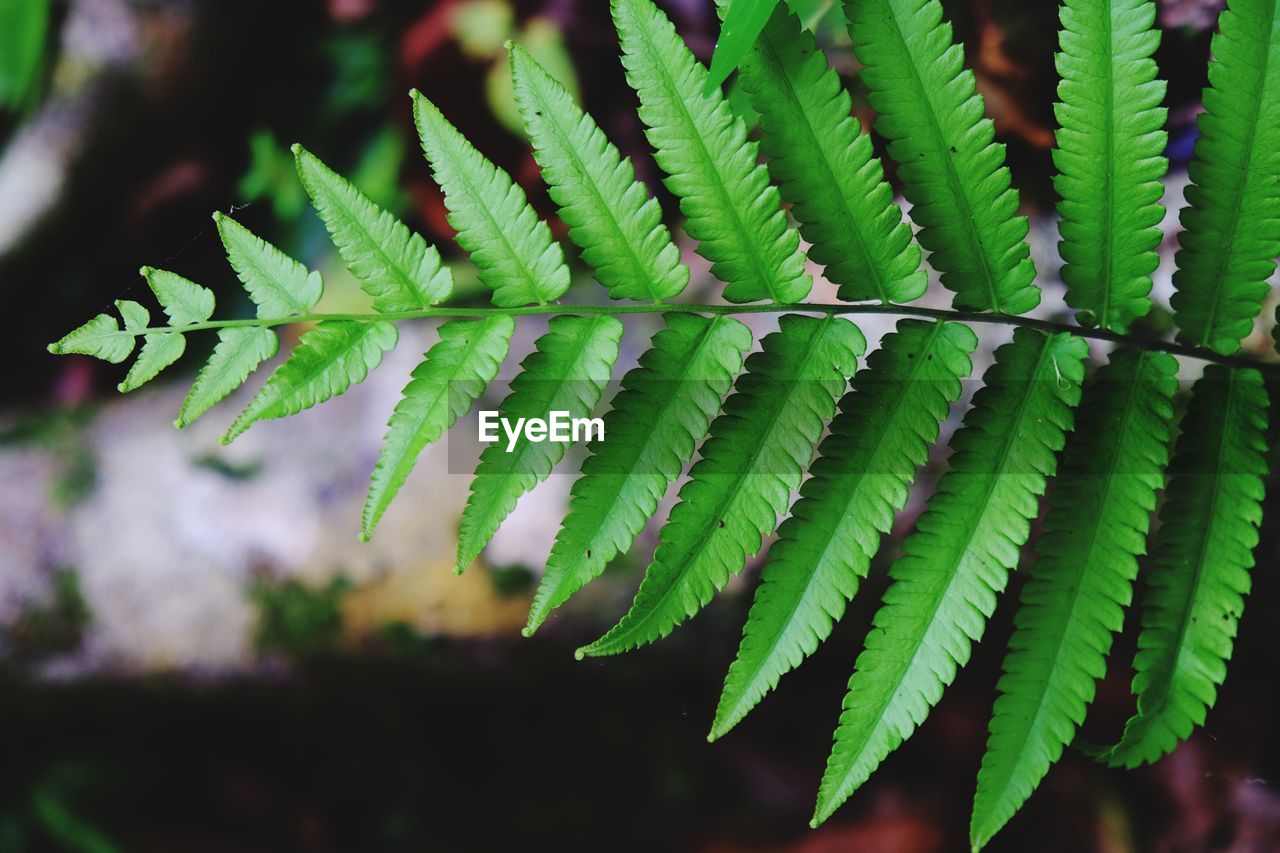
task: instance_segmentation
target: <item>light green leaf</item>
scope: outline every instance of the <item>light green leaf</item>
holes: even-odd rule
[[[213,292],[175,273],[150,267],[143,267],[140,271],[168,316],[173,327],[206,322],[211,316],[216,305]]]
[[[385,313],[423,309],[449,299],[453,289],[452,275],[448,267],[442,264],[439,253],[418,234],[412,232],[390,213],[377,205],[352,184],[298,144],[293,149],[299,176],[347,266],[360,282],[363,289],[373,297],[375,309]]]
[[[247,378],[262,362],[275,356],[278,349],[278,338],[272,329],[247,327],[232,327],[218,330],[219,341],[206,365],[201,369],[190,391],[183,402],[174,426],[178,428],[186,427],[243,384]]]
[[[323,286],[320,274],[312,271],[277,248],[254,234],[234,220],[218,211],[213,217],[229,261],[255,304],[258,318],[279,318],[306,314],[319,300],[322,294]]]
[[[135,336],[131,331],[121,331],[117,318],[104,313],[97,315],[89,321],[66,335],[58,341],[49,345],[48,351],[54,354],[84,354],[117,364],[127,359],[132,352],[135,344]]]
[[[398,334],[395,325],[387,321],[365,322],[339,320],[325,322],[303,335],[290,357],[275,371],[258,394],[237,418],[221,441],[228,444],[259,420],[285,417],[325,401],[344,392],[353,384],[358,384],[380,363],[384,354],[395,346]]]
[[[361,538],[367,541],[388,506],[411,472],[422,450],[440,438],[483,392],[488,383],[495,377],[506,356],[515,325],[510,316],[497,314],[479,321],[461,320],[449,322],[439,328],[440,341],[428,351],[423,361],[414,371],[390,420],[384,446],[375,467],[363,514]]]
[[[145,335],[142,350],[123,381],[116,386],[121,393],[126,393],[134,390],[153,379],[164,369],[179,359],[185,350],[185,336],[180,333],[154,333]]]

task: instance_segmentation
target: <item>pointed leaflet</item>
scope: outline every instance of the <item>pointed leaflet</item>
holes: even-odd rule
[[[712,262],[712,273],[726,284],[724,295],[729,302],[770,301],[787,304],[802,299],[812,286],[799,247],[799,235],[788,226],[777,189],[771,186],[766,168],[757,163],[757,145],[747,139],[747,128],[732,112],[719,91],[703,94],[708,75],[679,37],[669,19],[648,0],[612,0],[613,15],[620,36],[627,79],[640,98],[639,114],[659,165],[669,176],[665,183],[680,200],[688,234],[699,242],[698,252]]]
[[[631,162],[623,158],[592,119],[575,105],[572,96],[521,47],[512,45],[510,57],[516,100],[544,179],[573,240],[582,250],[584,260],[596,270],[598,278],[613,298],[657,302],[678,295],[688,282],[689,275],[663,221],[661,208],[642,183],[636,180]]]
[[[414,115],[424,152],[432,167],[434,177],[444,192],[449,222],[457,231],[456,240],[476,264],[481,281],[493,291],[493,303],[500,307],[517,307],[533,303],[546,304],[559,298],[570,286],[570,274],[559,245],[553,239],[548,225],[539,219],[521,190],[508,175],[485,158],[421,93],[413,91]]]
[[[352,184],[298,144],[293,149],[298,175],[346,264],[373,300],[374,309],[384,313],[422,309],[448,299],[453,289],[452,273],[444,266],[436,249],[365,195]]]
[[[937,440],[940,422],[961,393],[960,379],[968,375],[977,338],[965,325],[904,320],[869,358],[841,405],[788,519],[780,527],[778,541],[771,547],[737,656],[728,673],[710,736],[718,739],[747,714],[782,677],[827,638],[868,569],[871,560],[904,503],[917,468],[927,460],[929,446]]]
[[[522,362],[522,372],[512,381],[510,392],[499,408],[499,417],[513,424],[520,418],[549,418],[551,412],[567,412],[570,418],[587,418],[597,403],[619,352],[622,324],[615,318],[606,315],[582,316],[559,315],[551,318],[547,333],[537,340],[536,349]],[[522,495],[546,478],[565,453],[566,443],[549,440],[532,442],[523,431],[510,453],[505,435],[482,451],[462,517],[456,570],[461,572],[475,560]]]
[[[905,197],[911,202],[920,242],[930,253],[930,264],[940,272],[943,285],[956,293],[956,308],[1021,314],[1038,305],[1040,296],[1027,242],[1027,218],[1017,215],[1018,199],[1003,161],[1004,146],[995,142],[992,121],[984,116],[984,100],[976,93],[974,73],[964,67],[963,48],[952,41],[952,32],[938,0],[860,0],[845,3],[855,52],[864,67],[861,73],[870,89],[869,100],[878,115],[875,128],[889,140],[889,154],[898,164]]]
[[[1156,79],[1157,67],[1152,55],[1160,40],[1160,31],[1153,28],[1157,5],[1151,0],[1070,0],[1061,8],[1061,48],[1055,59],[1061,78],[1055,111],[1060,125],[1056,135],[1054,188],[1059,192],[1060,241],[1067,304],[1082,311],[1081,319],[1119,332],[1150,309],[1151,274],[1157,265],[1163,215],[1161,179],[1166,172],[1164,82]]]
[[[444,323],[439,330],[440,340],[427,352],[423,362],[415,369],[389,422],[385,443],[375,467],[363,514],[361,539],[368,540],[382,515],[411,472],[421,451],[440,438],[483,392],[488,383],[495,377],[506,356],[515,325],[511,316],[496,314],[479,321],[461,320]]]
[[[387,321],[365,322],[340,320],[325,322],[303,335],[288,359],[272,375],[257,395],[236,419],[221,441],[226,445],[259,420],[287,417],[345,392],[352,384],[358,384],[380,363],[384,354],[395,346],[398,334],[395,325]]]
[[[1032,565],[1024,588],[990,726],[991,732],[978,781],[971,833],[974,848],[982,847],[1022,805],[1073,737],[1094,694],[1096,680],[1103,675],[1114,633],[1121,629],[1158,491],[1163,484],[1177,382],[1177,362],[1169,354],[1117,349],[1084,393],[1076,428],[1068,440],[1059,473],[1049,492],[1051,506],[1036,548],[1041,557]]]
[[[1064,334],[1048,336],[1026,328],[1018,328],[1011,343],[1001,347],[952,443],[950,467],[890,573],[891,581],[850,681],[832,751],[820,790],[813,824],[822,823],[924,719],[968,658],[1016,564],[1041,495],[1072,422],[1072,409],[1079,400],[1086,341]]]
[[[1267,466],[1267,394],[1257,371],[1209,366],[1195,385],[1170,468],[1170,479],[1152,550],[1150,582],[1144,597],[1133,688],[1138,698],[1137,714],[1128,721],[1120,743],[1096,753],[1107,764],[1131,767],[1156,760],[1171,751],[1203,722],[1225,677],[1238,622],[1250,587]]]
[[[153,379],[162,371],[180,358],[185,350],[185,336],[180,333],[170,332],[148,334],[144,336],[142,350],[123,381],[116,386],[122,394],[135,390]]]
[[[777,180],[783,199],[791,203],[803,236],[813,244],[807,253],[816,262],[825,265],[825,276],[839,285],[839,298],[852,301],[908,302],[920,296],[928,285],[920,253],[873,150],[871,138],[852,117],[850,97],[809,32],[802,30],[796,17],[781,4],[743,65],[739,77],[753,107],[760,113],[761,147],[768,158],[770,174]]]
[[[551,552],[530,612],[526,635],[533,633],[551,611],[599,575],[612,558],[627,551],[656,509],[659,501],[690,459],[741,368],[743,355],[751,346],[751,331],[730,316],[705,317],[682,313],[665,316],[667,328],[655,335],[652,346],[622,381],[622,388],[604,419],[606,440],[594,444],[572,489],[569,509]]]
[[[214,213],[214,220],[227,253],[227,257],[257,308],[258,318],[279,318],[306,314],[319,300],[322,294],[323,286],[320,274],[312,271],[271,244],[263,240],[232,219],[220,213]]]
[[[615,654],[663,637],[689,617],[696,614],[761,545],[800,484],[825,423],[866,345],[857,327],[842,318],[787,315],[780,319],[780,330],[764,338],[761,351],[747,358],[745,371],[715,422],[666,525],[661,530],[658,548],[629,612],[603,637],[577,652],[578,656]]]
[[[1181,213],[1182,227],[1172,301],[1180,340],[1228,354],[1236,352],[1261,308],[1280,248],[1280,125],[1280,0],[1233,0],[1220,16],[1219,30],[1211,42],[1210,84],[1203,96],[1205,111],[1197,118],[1200,133],[1189,169],[1188,205]]]
[[[184,428],[242,385],[249,375],[264,361],[273,357],[278,349],[278,338],[270,328],[233,327],[218,330],[219,341],[206,365],[201,369],[174,422],[175,427]]]
[[[100,313],[84,324],[48,346],[48,351],[54,354],[84,354],[115,364],[121,363],[129,357],[135,347],[135,336],[131,331],[121,330],[118,319],[108,314]]]
[[[707,93],[721,85],[733,70],[741,64],[764,28],[776,6],[780,5],[778,0],[723,0],[717,4],[722,8],[723,24],[717,41],[705,87]]]
[[[213,313],[215,302],[213,292],[175,273],[144,266],[140,272],[147,282],[174,326],[190,325],[207,321]]]

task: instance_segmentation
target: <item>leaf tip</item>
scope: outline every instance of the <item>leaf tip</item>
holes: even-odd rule
[[[575,650],[574,655],[575,660],[580,661],[584,660],[587,655],[587,647],[581,647]]]

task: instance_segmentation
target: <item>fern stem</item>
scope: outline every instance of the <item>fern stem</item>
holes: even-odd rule
[[[436,318],[482,318],[500,314],[519,316],[570,314],[619,316],[683,312],[710,315],[729,315],[775,313],[801,313],[835,315],[882,315],[917,317],[936,320],[1032,328],[1048,333],[1067,333],[1081,338],[1111,342],[1146,351],[1156,351],[1234,368],[1248,368],[1280,373],[1280,363],[1265,362],[1250,355],[1223,355],[1207,348],[1163,340],[1142,338],[1099,328],[1087,328],[1067,323],[1006,314],[929,308],[920,306],[865,303],[846,304],[801,302],[789,304],[772,303],[737,305],[685,304],[681,303],[620,305],[571,305],[559,304],[533,305],[510,308],[484,307],[434,307],[420,310],[378,313],[311,313],[290,317],[208,321],[176,327],[168,326],[130,330],[134,336],[172,332],[187,332],[242,327],[265,328],[292,324],[337,321],[397,321]]]

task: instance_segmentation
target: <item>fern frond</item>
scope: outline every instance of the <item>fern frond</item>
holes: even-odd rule
[[[659,165],[667,174],[666,186],[679,198],[688,234],[699,242],[698,252],[712,262],[711,272],[725,284],[724,297],[731,302],[770,301],[787,304],[802,299],[811,289],[797,232],[788,226],[777,189],[770,185],[766,168],[757,163],[757,145],[747,139],[747,127],[733,114],[718,89],[706,94],[707,73],[679,36],[668,18],[649,0],[611,0],[612,11],[622,45],[627,80],[640,97],[639,114]]]
[[[316,405],[342,393],[351,385],[363,381],[369,371],[379,364],[384,354],[395,346],[398,336],[396,325],[385,321],[364,322],[337,320],[322,323],[302,336],[289,358],[274,372],[257,395],[240,414],[222,439],[222,443],[228,444],[259,420],[285,417]]]
[[[943,285],[956,293],[956,308],[1021,314],[1037,306],[1040,296],[1026,238],[1029,226],[1025,217],[1017,215],[1018,199],[1004,163],[1004,145],[994,142],[993,122],[984,116],[984,99],[976,92],[974,74],[963,66],[963,48],[954,42],[939,0],[859,0],[845,4],[855,53],[864,66],[862,74],[870,89],[869,100],[878,115],[875,128],[889,140],[889,154],[900,166],[898,174],[918,226],[920,243],[930,252],[930,264],[939,271]]]
[[[449,222],[457,231],[456,242],[469,253],[478,270],[480,280],[493,291],[493,303],[500,307],[516,307],[533,303],[548,304],[563,295],[570,285],[570,274],[560,246],[553,238],[548,225],[539,219],[523,192],[508,175],[483,156],[439,111],[424,95],[412,91],[415,120],[425,155],[432,166],[434,177],[444,192]]]
[[[704,436],[742,366],[743,355],[751,346],[751,333],[740,321],[724,316],[711,318],[682,313],[666,315],[666,328],[654,336],[651,348],[640,358],[639,365],[624,377],[621,389],[604,420],[606,440],[595,445],[572,489],[568,512],[553,547],[533,602],[525,634],[530,636],[552,611],[600,574],[611,559],[628,550]]]
[[[1170,480],[1152,550],[1150,582],[1143,605],[1133,688],[1138,698],[1137,714],[1129,720],[1119,743],[1094,754],[1111,765],[1132,767],[1155,760],[1173,750],[1198,725],[1202,725],[1225,677],[1238,622],[1250,587],[1267,465],[1267,396],[1260,374],[1251,370],[1232,370],[1211,364],[1195,385],[1170,467]]]
[[[380,312],[411,311],[443,302],[453,293],[453,279],[449,268],[442,264],[438,251],[387,211],[377,205],[352,184],[298,144],[293,149],[298,175],[347,266],[373,300],[374,309]]]
[[[825,277],[839,285],[839,298],[850,301],[908,302],[923,294],[928,284],[920,253],[873,150],[871,139],[851,116],[851,98],[810,34],[781,3],[742,66],[739,78],[753,108],[760,113],[761,146],[769,162],[768,168],[800,224],[801,234],[812,244],[807,253],[813,261],[825,265]]]
[[[971,831],[974,848],[980,848],[1007,822],[1031,793],[1074,736],[1105,667],[1114,634],[1122,627],[1124,611],[1131,602],[1133,584],[1167,461],[1178,363],[1168,354],[1117,349],[1084,392],[1077,425],[1066,446],[1058,475],[1050,491],[1051,508],[1036,548],[1041,557],[1033,564],[1023,590],[990,728],[990,735],[977,786]]]
[[[547,333],[537,340],[535,351],[524,360],[521,373],[512,381],[510,392],[499,408],[500,417],[514,423],[521,418],[545,418],[553,411],[566,411],[571,418],[589,417],[610,377],[611,369],[618,356],[622,325],[615,317],[562,315],[551,318]],[[522,495],[546,478],[565,453],[566,443],[549,440],[533,443],[522,433],[509,453],[505,440],[487,446],[481,454],[461,521],[456,570],[460,573],[475,560]]]
[[[784,315],[778,332],[765,336],[760,353],[753,354],[714,424],[666,525],[662,529],[656,553],[628,613],[605,636],[577,651],[578,656],[615,654],[661,638],[699,611],[760,546],[799,486],[822,431],[866,344],[855,325],[830,315],[822,319],[798,315]]]
[[[1056,63],[1061,79],[1055,111],[1059,122],[1053,159],[1058,171],[1053,183],[1059,194],[1060,241],[1067,304],[1081,311],[1081,321],[1120,331],[1150,310],[1151,274],[1159,263],[1156,249],[1162,238],[1162,179],[1168,164],[1162,153],[1166,144],[1164,96],[1165,82],[1156,78],[1158,68],[1152,56],[1161,38],[1153,24],[1157,10],[1153,0],[1069,0],[1061,8],[1062,29]]]
[[[439,330],[439,341],[427,352],[423,361],[414,371],[389,422],[385,443],[374,470],[363,513],[361,538],[367,541],[381,517],[411,472],[421,451],[440,438],[483,392],[496,375],[507,354],[515,326],[512,317],[498,314],[479,321],[460,320],[443,324]]]
[[[319,300],[324,289],[320,273],[309,271],[305,266],[254,234],[234,220],[219,212],[214,214],[214,221],[227,253],[228,260],[257,308],[257,315],[262,318],[279,318],[306,314]]]
[[[205,366],[200,371],[181,407],[174,425],[178,428],[184,428],[242,385],[248,377],[262,362],[275,356],[279,347],[278,337],[272,329],[244,327],[219,329],[219,341]]]
[[[895,515],[906,502],[909,485],[938,435],[939,424],[961,392],[961,380],[973,369],[969,357],[978,342],[976,336],[962,324],[903,320],[868,359],[841,405],[788,519],[780,527],[778,541],[771,547],[736,657],[727,676],[710,737],[715,740],[734,726],[789,672],[827,638],[855,592]]]
[[[1197,118],[1200,134],[1189,170],[1188,205],[1181,214],[1182,227],[1172,301],[1181,340],[1226,354],[1236,352],[1259,312],[1280,250],[1280,116],[1280,0],[1235,0],[1223,11],[1211,45],[1210,84],[1203,96],[1205,111]]]
[[[575,104],[571,94],[519,46],[512,45],[510,55],[516,101],[546,183],[572,238],[613,298],[657,302],[679,295],[689,280],[689,270],[680,261],[679,254],[663,221],[661,207],[635,176],[631,161],[624,159],[594,121]]]
[[[1020,327],[1011,342],[997,350],[996,360],[954,440],[950,468],[890,573],[891,581],[850,681],[832,751],[820,790],[813,824],[824,821],[927,716],[979,640],[1029,532],[1030,522],[1072,423],[1072,408],[1078,403],[1087,347],[1083,340],[1066,334],[1046,335]]]

